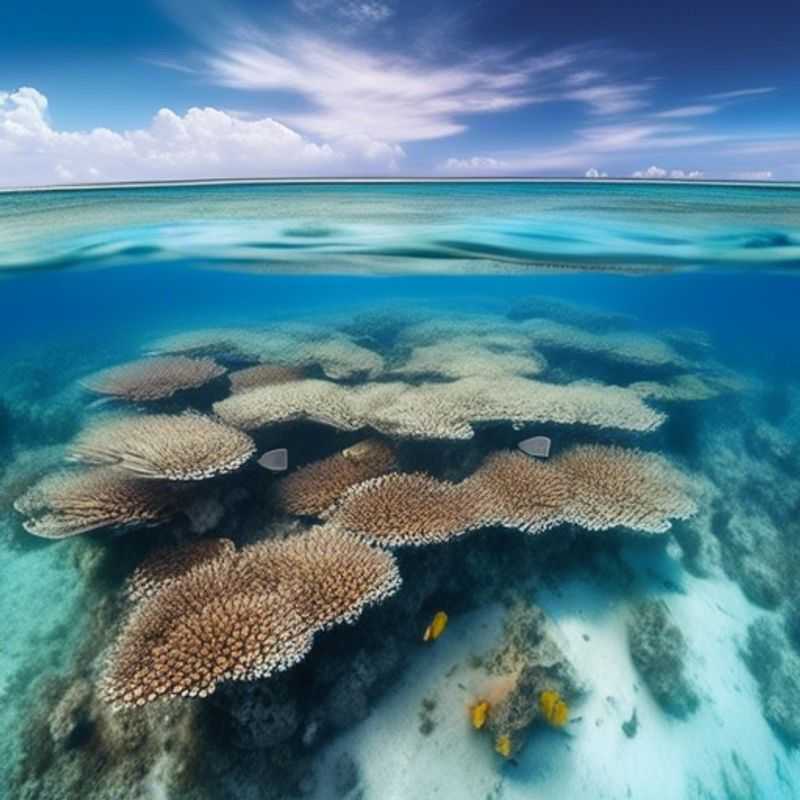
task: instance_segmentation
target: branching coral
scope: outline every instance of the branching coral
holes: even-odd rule
[[[433,344],[416,347],[404,364],[391,370],[392,374],[400,376],[419,376],[432,375],[450,379],[478,376],[485,377],[511,375],[536,375],[546,370],[547,364],[542,356],[534,352],[509,352],[503,349],[501,344],[497,350],[491,345],[491,339],[485,340],[479,337],[469,337],[463,336]]]
[[[115,706],[138,706],[165,696],[207,696],[224,680],[250,680],[284,670],[301,660],[312,646],[314,633],[335,624],[355,620],[367,605],[385,600],[400,587],[400,576],[393,556],[339,530],[323,527],[282,540],[267,540],[237,552],[222,546],[221,552],[162,585],[152,596],[135,606],[108,660],[102,687],[104,698]]]
[[[344,334],[314,325],[276,323],[261,329],[243,329],[233,328],[211,329],[184,333],[158,340],[153,346],[154,352],[210,355],[222,359],[265,362],[295,368],[319,366],[328,378],[348,379],[358,375],[372,375],[383,371],[383,360],[377,353],[361,346]]]
[[[87,378],[83,382],[84,387],[95,393],[135,402],[153,401],[168,398],[180,391],[197,388],[224,374],[226,370],[209,358],[190,358],[183,356],[173,356],[142,359],[105,370]]]
[[[233,396],[214,405],[215,412],[230,424],[249,430],[298,419],[317,421],[344,430],[355,430],[367,427],[392,436],[420,439],[470,439],[474,434],[473,425],[502,421],[514,423],[551,422],[628,430],[649,431],[658,427],[666,417],[647,406],[636,393],[623,388],[590,383],[555,385],[510,375],[466,378],[452,382],[411,386],[401,383],[379,383],[353,387],[342,386],[325,381],[311,380],[256,390]]]
[[[137,601],[153,596],[157,591],[180,578],[197,566],[217,558],[227,556],[233,553],[235,549],[234,543],[229,539],[201,538],[178,547],[170,546],[156,549],[134,570],[127,583],[127,593],[130,600]]]
[[[245,549],[241,557],[253,571],[267,580],[275,580],[291,598],[302,618],[313,630],[321,630],[342,622],[353,622],[366,606],[385,600],[400,587],[400,576],[395,560],[390,553],[370,546],[348,533],[323,525],[310,532],[278,541],[268,540]]]
[[[331,515],[331,522],[372,542],[390,546],[430,544],[445,541],[477,528],[498,525],[538,533],[566,521],[594,531],[622,527],[647,533],[659,533],[668,530],[672,519],[684,519],[696,511],[685,478],[661,457],[636,450],[591,445],[576,447],[550,462],[535,461],[520,453],[506,452],[493,455],[470,477],[456,485],[421,474],[396,474],[368,481],[347,491]]]
[[[15,502],[15,509],[28,518],[22,523],[26,530],[35,535],[53,539],[63,538],[105,527],[160,523],[177,511],[176,492],[172,487],[163,483],[129,478],[107,467],[86,470],[57,472],[46,477],[33,486]]]
[[[278,506],[291,514],[317,516],[333,505],[345,490],[356,484],[391,471],[395,466],[395,451],[389,444],[373,438],[364,440],[332,456],[305,466],[279,481],[274,492]]]
[[[112,652],[103,679],[101,691],[107,701],[118,708],[142,705],[165,696],[195,697],[209,695],[221,681],[256,679],[287,668],[298,662],[312,646],[312,633],[300,618],[291,601],[275,584],[268,588],[251,580],[241,558],[231,554],[200,565],[135,607]]]
[[[303,378],[303,371],[298,368],[272,364],[260,364],[255,366],[233,372],[229,376],[232,394],[238,394],[256,388],[297,381]]]
[[[181,415],[146,415],[115,418],[98,423],[81,434],[69,449],[69,458],[85,463],[109,465],[118,470],[141,478],[186,481],[203,479],[237,470],[255,453],[255,445],[248,435],[209,417],[194,413],[186,413]]]

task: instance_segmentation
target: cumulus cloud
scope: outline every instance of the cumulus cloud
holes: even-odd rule
[[[48,98],[34,88],[25,87],[12,92],[0,92],[0,182],[11,185],[51,183],[227,177],[282,176],[382,173],[395,169],[405,153],[399,145],[376,140],[360,132],[351,132],[316,142],[272,118],[246,118],[214,108],[191,108],[182,116],[165,107],[157,112],[146,129],[119,131],[99,127],[89,131],[67,131],[55,129],[48,117]]]
[[[604,178],[609,177],[607,173],[599,170],[593,167],[586,170],[583,177],[590,178]]]
[[[700,179],[704,177],[704,172],[697,170],[686,171],[681,169],[675,169],[669,170],[653,165],[646,169],[633,172],[631,177],[635,178],[656,179],[662,179],[666,178],[675,179]]]

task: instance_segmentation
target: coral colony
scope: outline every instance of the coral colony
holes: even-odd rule
[[[481,538],[477,531],[502,528],[509,544],[519,536],[570,541],[577,530],[596,533],[621,529],[655,538],[703,509],[705,489],[677,464],[648,446],[673,410],[746,388],[744,380],[713,360],[702,335],[684,331],[660,338],[632,331],[630,320],[559,305],[555,322],[548,301],[532,299],[507,315],[435,316],[386,310],[343,319],[182,332],[147,344],[149,356],[104,370],[81,381],[84,389],[109,401],[90,410],[90,420],[65,448],[67,461],[28,487],[14,502],[29,533],[57,540],[92,531],[140,529],[135,538],[162,530],[157,546],[145,549],[124,580],[127,609],[105,657],[97,695],[106,706],[133,715],[161,699],[207,697],[224,704],[239,683],[243,692],[280,692],[280,679],[371,608],[406,594],[416,616],[424,599],[422,563],[434,581],[437,560],[466,558],[463,542]],[[564,729],[584,688],[535,607],[524,603],[509,614],[504,642],[486,661],[488,682],[464,709],[465,730],[479,731],[504,760],[520,752],[533,723]],[[653,696],[676,716],[690,715],[699,702],[682,671],[683,640],[661,603],[643,599],[630,621],[630,651]],[[204,511],[216,486],[235,498],[242,485],[259,486],[273,522],[258,533],[221,522],[227,512]],[[448,612],[432,607],[416,637],[434,648],[446,647]],[[621,368],[639,378],[616,385],[603,379]],[[171,540],[168,526],[189,519],[189,530]],[[309,425],[322,432],[318,445],[308,438]],[[435,726],[432,705],[420,730]],[[676,668],[670,673],[658,667],[671,659]],[[304,735],[314,738],[314,719]]]

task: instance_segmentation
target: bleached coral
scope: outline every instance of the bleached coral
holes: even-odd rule
[[[184,481],[199,480],[234,471],[248,461],[255,452],[255,446],[249,435],[209,417],[194,413],[187,413],[179,415],[133,415],[101,421],[85,430],[69,448],[68,455],[73,460],[89,464],[108,465],[119,471],[142,478]]]
[[[224,328],[188,332],[164,338],[153,343],[152,350],[158,353],[178,353],[196,355],[210,355],[225,360],[264,362],[297,369],[318,366],[327,377],[334,379],[350,379],[357,376],[379,374],[383,368],[383,360],[379,354],[359,345],[351,337],[313,324],[276,323],[267,327],[256,329]]]
[[[15,501],[15,509],[26,518],[22,524],[29,533],[46,538],[58,539],[105,527],[160,523],[177,511],[175,489],[163,483],[129,478],[106,466],[93,469],[76,471],[62,471],[46,476]]]
[[[226,370],[209,358],[191,358],[183,356],[168,356],[164,357],[146,358],[104,370],[83,380],[81,385],[94,393],[135,402],[153,401],[168,398],[181,391],[200,387],[225,374]]]
[[[323,381],[308,380],[235,395],[214,405],[215,412],[228,423],[248,430],[299,419],[316,421],[345,431],[369,427],[392,436],[417,439],[470,439],[474,434],[473,425],[495,422],[550,422],[642,431],[654,430],[663,422],[664,416],[645,405],[634,392],[619,387],[582,383],[555,385],[510,375],[466,378],[450,382],[411,386],[401,383],[379,383],[353,387],[345,387]]]
[[[231,372],[229,376],[232,394],[236,394],[256,388],[301,380],[304,376],[302,370],[298,368],[272,364],[259,364],[255,366]]]

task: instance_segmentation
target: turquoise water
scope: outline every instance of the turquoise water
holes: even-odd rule
[[[800,795],[800,638],[797,546],[800,522],[800,347],[796,319],[800,257],[800,189],[790,187],[492,182],[172,186],[0,194],[0,719],[0,796],[18,798],[547,798],[793,798]],[[311,549],[253,575],[236,565],[309,542]],[[102,371],[139,360],[173,358],[154,391],[153,360],[122,375]],[[259,640],[239,674],[217,666],[241,657],[242,625]],[[131,580],[158,563],[151,597],[130,600]],[[137,496],[133,503],[83,478],[97,469]],[[550,458],[529,457],[517,445],[534,435],[550,438]],[[185,555],[223,538],[233,542],[189,570]],[[262,453],[287,449],[287,473],[258,466]],[[189,409],[216,425],[210,445],[192,427]],[[143,685],[158,696],[140,706],[119,700]],[[363,587],[352,574],[361,557],[377,560]],[[441,637],[422,639],[440,610],[448,615]],[[66,499],[52,485],[64,470],[75,492]],[[566,719],[546,713],[552,693],[565,704]],[[201,577],[224,567],[235,571],[208,588]],[[208,375],[181,383],[185,359]],[[476,729],[472,712],[485,701],[486,723]],[[343,587],[355,594],[334,614]],[[516,470],[501,481],[498,462]],[[295,639],[275,639],[289,625]]]

